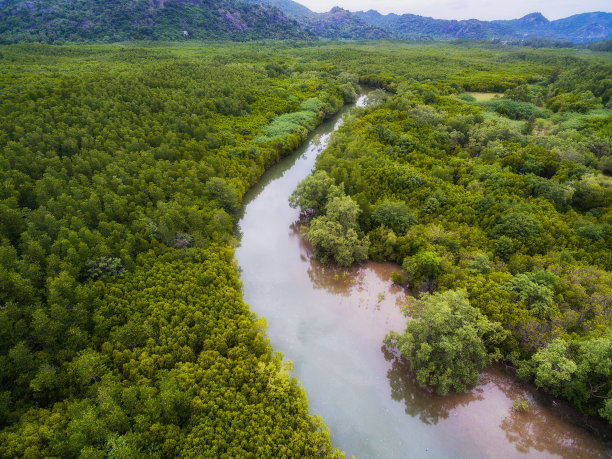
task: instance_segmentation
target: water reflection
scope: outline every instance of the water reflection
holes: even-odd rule
[[[391,368],[387,371],[387,376],[391,389],[391,395],[394,400],[404,402],[406,414],[414,417],[418,416],[421,421],[427,424],[436,424],[442,419],[446,419],[458,407],[467,405],[472,402],[483,399],[483,388],[477,387],[470,391],[462,394],[453,393],[442,396],[428,389],[421,388],[418,384],[415,373],[410,370],[409,362],[396,351],[382,345],[381,350],[386,361],[391,362]]]
[[[394,304],[400,309],[405,305],[407,292],[404,287],[394,284],[391,279],[391,272],[402,268],[392,263],[384,263],[366,262],[360,265],[355,265],[348,267],[342,267],[334,265],[323,265],[313,255],[313,247],[302,234],[303,221],[298,220],[290,225],[290,237],[299,238],[300,258],[308,264],[307,273],[314,289],[321,289],[333,294],[347,297],[361,294],[362,298],[371,297],[374,290],[376,302],[380,303],[389,296],[394,299]]]
[[[313,257],[313,248],[301,235],[301,221],[296,221],[290,227],[290,237],[299,241],[300,257],[313,288],[334,295],[336,302],[334,307],[350,315],[351,319],[368,324],[367,330],[362,329],[362,338],[370,344],[378,347],[387,366],[386,375],[391,399],[402,404],[405,414],[439,430],[439,435],[464,444],[464,451],[470,451],[471,457],[512,457],[516,455],[607,458],[612,455],[595,436],[567,421],[577,415],[572,411],[566,418],[554,410],[560,403],[540,394],[534,386],[523,383],[494,365],[481,374],[480,383],[465,393],[452,393],[442,396],[419,386],[407,360],[397,351],[381,345],[382,339],[390,329],[402,331],[407,319],[399,312],[409,297],[407,290],[391,282],[391,272],[399,268],[396,264],[368,262],[348,268],[323,265]],[[513,401],[519,397],[529,401],[530,409],[525,414],[512,411]]]
[[[516,412],[512,411],[500,422],[500,428],[505,431],[507,440],[512,443],[520,453],[531,454],[535,451],[548,453],[565,457],[583,457],[604,458],[612,456],[612,450],[607,454],[594,444],[586,434],[581,436],[564,427],[556,418],[552,418],[532,403],[528,412]]]
[[[312,248],[301,238],[298,212],[288,206],[288,197],[298,184],[313,168],[317,154],[326,146],[337,119],[317,129],[322,134],[319,144],[308,143],[297,154],[266,173],[263,180],[251,190],[245,200],[248,204],[239,226],[242,232],[242,244],[237,250],[245,298],[254,312],[267,318],[269,336],[275,349],[281,351],[295,363],[295,373],[305,388],[312,413],[322,415],[330,430],[333,444],[351,455],[376,458],[422,457],[435,458],[462,457],[544,457],[559,456],[606,457],[606,448],[597,436],[589,435],[573,426],[514,379],[494,368],[484,373],[478,386],[465,394],[453,394],[443,397],[419,388],[407,364],[399,355],[381,347],[383,338],[390,329],[401,331],[407,322],[400,309],[410,293],[391,283],[391,272],[399,266],[387,263],[367,263],[350,269],[325,267],[312,258]],[[519,396],[529,399],[536,409],[519,417],[511,412],[512,401]]]

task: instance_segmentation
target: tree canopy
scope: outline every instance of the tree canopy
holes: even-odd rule
[[[499,347],[505,338],[506,333],[500,323],[491,322],[476,308],[470,305],[465,291],[459,290],[423,296],[414,306],[414,313],[408,323],[405,331],[401,334],[390,332],[385,339],[385,344],[396,348],[410,361],[411,369],[416,372],[419,385],[432,387],[440,394],[445,394],[452,390],[463,393],[468,387],[478,383],[480,372],[483,368],[502,356]]]

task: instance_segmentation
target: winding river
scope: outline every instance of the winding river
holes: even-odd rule
[[[312,256],[311,249],[299,235],[299,212],[288,205],[288,197],[299,182],[312,171],[317,156],[327,145],[330,135],[342,122],[342,116],[353,107],[346,107],[335,118],[321,125],[295,153],[267,172],[259,183],[246,195],[244,214],[239,223],[241,244],[237,251],[245,300],[253,311],[267,320],[269,337],[274,348],[295,363],[295,374],[307,393],[311,413],[321,416],[330,429],[332,445],[358,458],[541,457],[612,457],[608,444],[571,423],[558,412],[560,405],[494,367],[482,374],[480,384],[467,393],[441,397],[419,388],[402,358],[382,346],[382,338],[391,329],[401,331],[406,323],[399,307],[406,301],[406,292],[391,283],[392,264],[371,262],[349,269],[323,267]],[[512,412],[512,402],[519,396],[529,400],[530,408],[525,414]],[[361,96],[356,105],[365,105],[365,96]]]

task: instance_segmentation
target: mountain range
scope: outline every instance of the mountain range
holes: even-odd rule
[[[314,35],[276,7],[265,4],[250,4],[233,0],[19,0],[0,0],[0,42],[6,43],[23,42],[113,42],[129,40],[173,40],[193,38],[198,39],[242,40],[263,39],[314,39]]]
[[[550,21],[540,13],[529,14],[519,19],[507,20],[482,21],[477,19],[461,20],[443,20],[409,14],[398,15],[394,14],[383,15],[376,11],[370,10],[366,12],[361,11],[353,14],[368,24],[384,28],[399,38],[411,39],[418,38],[452,39],[459,38],[482,39],[522,39],[532,37],[539,37],[581,43],[612,38],[612,13],[597,12],[578,14],[562,19]]]
[[[474,19],[464,20],[444,20],[410,14],[382,14],[374,10],[353,12],[337,7],[325,13],[317,13],[292,0],[131,0],[127,2],[123,0],[0,0],[0,43],[27,42],[112,42],[130,40],[226,39],[234,40],[269,39],[328,39],[365,40],[389,38],[427,40],[448,40],[462,38],[484,40],[519,41],[535,37],[575,43],[585,43],[612,38],[612,13],[604,12],[582,13],[551,22],[540,13],[532,13],[519,19],[488,21]]]

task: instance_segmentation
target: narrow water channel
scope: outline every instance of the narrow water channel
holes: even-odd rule
[[[401,331],[406,323],[399,309],[406,300],[404,289],[391,285],[392,264],[368,263],[351,269],[325,268],[312,258],[311,250],[299,235],[298,211],[289,207],[287,199],[298,183],[312,171],[318,154],[326,147],[330,135],[342,122],[342,115],[352,108],[348,106],[332,120],[320,126],[300,149],[268,172],[246,197],[244,214],[239,223],[241,244],[237,251],[245,300],[255,313],[266,318],[272,346],[295,364],[295,374],[307,392],[310,412],[321,416],[330,429],[332,445],[358,458],[541,457],[611,457],[611,453],[602,440],[570,424],[554,413],[554,407],[530,388],[523,385],[496,368],[489,369],[482,377],[479,385],[467,393],[437,396],[418,387],[404,360],[382,346],[382,338],[391,329]],[[528,399],[531,405],[528,413],[514,413],[511,409],[513,400],[520,396]],[[361,96],[356,105],[365,105],[365,97]]]

